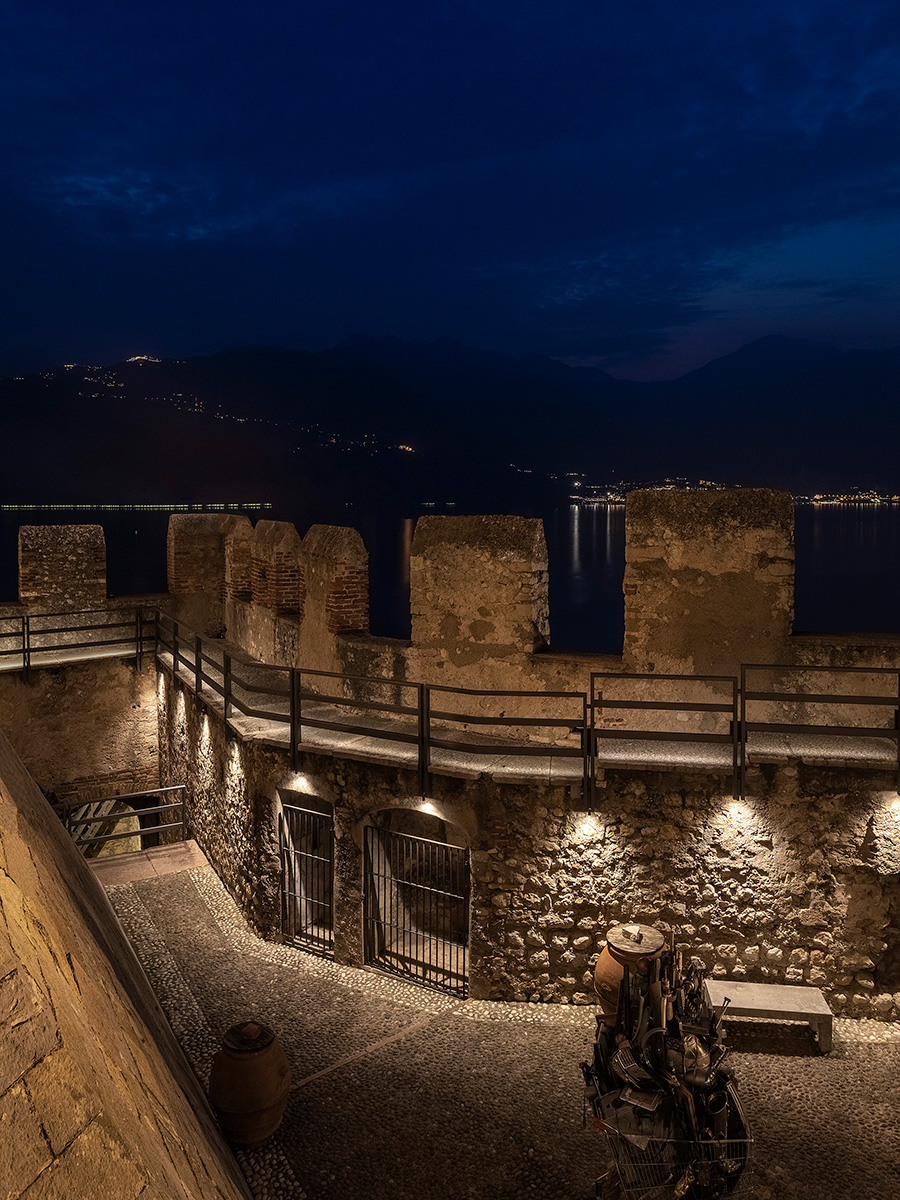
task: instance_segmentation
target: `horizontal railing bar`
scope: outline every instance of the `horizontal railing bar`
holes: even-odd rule
[[[201,681],[207,684],[217,695],[224,697],[224,685],[219,679],[218,681],[201,670],[200,677]]]
[[[809,724],[745,722],[747,731],[759,732],[804,733],[827,736],[851,736],[878,737],[897,740],[899,731],[893,727],[874,727],[836,726]]]
[[[116,801],[139,798],[145,796],[162,794],[187,788],[185,784],[179,784],[144,790],[126,794],[106,796],[95,800],[78,800],[70,802],[63,802],[66,807],[83,807],[89,804],[103,803],[109,801]]]
[[[791,693],[785,692],[748,692],[744,694],[746,701],[762,700],[777,701],[792,701],[843,704],[867,704],[892,706],[896,708],[900,702],[897,695],[857,696],[842,694]]]
[[[232,707],[237,709],[242,715],[260,719],[270,720],[277,723],[290,724],[290,715],[287,713],[277,713],[266,710],[260,710],[244,704],[232,694],[230,700]]]
[[[584,700],[587,693],[568,691],[560,691],[554,692],[476,689],[463,688],[450,685],[429,684],[429,690],[434,691],[450,692],[467,695],[508,697],[553,698],[570,698],[574,700]]]
[[[698,712],[734,712],[734,705],[730,703],[683,702],[673,701],[613,700],[600,696],[594,703],[593,708],[604,708],[687,711]]]
[[[353,725],[339,722],[310,718],[303,714],[302,720],[297,723],[301,729],[301,745],[302,743],[302,727],[308,726],[338,732],[354,733],[373,738],[415,744],[419,741],[418,734],[399,731],[376,729],[367,726]]]
[[[184,807],[184,802],[180,801],[171,804],[142,809],[130,809],[123,811],[88,817],[71,818],[71,824],[77,827],[111,821],[116,821],[133,816],[137,817],[151,815],[155,815],[175,809]]]
[[[499,717],[462,713],[454,713],[437,710],[430,710],[431,719],[438,719],[475,724],[538,726],[545,726],[575,728],[582,728],[587,727],[578,719],[504,716]]]
[[[736,682],[737,676],[692,675],[674,674],[609,672],[591,672],[591,678],[646,679],[691,682],[718,682],[730,684]]]
[[[73,650],[78,650],[112,646],[123,645],[134,647],[136,640],[133,636],[113,639],[94,640],[87,642],[67,642],[60,645],[37,645],[32,638],[30,644],[30,653],[35,654],[45,654]]]
[[[469,753],[491,755],[498,757],[516,756],[547,757],[584,757],[581,747],[564,747],[557,743],[540,744],[530,743],[526,745],[504,743],[496,745],[487,745],[462,741],[442,739],[432,736],[429,740],[430,745],[437,748],[463,751]]]
[[[303,667],[298,667],[297,669],[301,676],[312,676],[344,679],[350,682],[363,682],[395,686],[418,688],[418,683],[407,680],[397,679],[386,679],[382,677],[351,675],[339,672],[321,670]]]
[[[248,692],[254,692],[258,694],[287,697],[291,694],[289,684],[282,688],[274,688],[263,685],[258,685],[245,680],[240,677],[232,670],[231,677],[232,686],[236,686]],[[271,668],[274,669],[285,670],[281,668]],[[189,664],[193,667],[193,663]]]
[[[653,740],[668,741],[733,743],[733,737],[732,733],[716,734],[696,732],[654,731],[594,728],[594,732],[597,737],[613,739]]]
[[[30,625],[29,631],[32,637],[53,637],[57,634],[89,634],[99,629],[126,629],[131,631],[132,641],[134,637],[134,617],[130,620],[107,620],[97,625],[65,625],[53,626],[49,629],[35,629],[35,625]]]
[[[342,697],[310,692],[303,690],[300,696],[301,700],[309,700],[315,702],[330,703],[337,706],[358,708],[414,716],[418,715],[418,708],[407,705],[391,705],[386,702],[372,701],[367,699]]]
[[[104,835],[98,835],[87,838],[77,838],[73,840],[76,846],[82,846],[102,842],[127,838],[135,838],[153,835],[172,829],[183,829],[183,822],[177,822],[166,825],[162,825],[149,828]]]
[[[840,673],[899,674],[900,668],[894,667],[854,666],[769,664],[743,664],[743,671],[774,670],[784,672],[801,673],[809,671]]]

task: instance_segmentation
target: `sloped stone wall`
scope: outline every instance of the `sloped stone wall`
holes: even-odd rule
[[[41,1200],[96,1197],[112,1200],[155,1200],[177,1196],[200,1200],[247,1200],[248,1193],[218,1133],[199,1088],[159,1010],[100,887],[4,737],[0,734],[0,1151],[0,1195]]]

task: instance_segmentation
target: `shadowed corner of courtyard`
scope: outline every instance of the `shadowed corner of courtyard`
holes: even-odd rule
[[[144,864],[103,881],[179,1041],[204,1086],[223,1033],[240,1019],[259,1019],[277,1031],[291,1062],[293,1087],[282,1127],[264,1148],[237,1154],[252,1189],[261,1200],[432,1200],[588,1199],[609,1160],[603,1136],[582,1124],[582,1082],[578,1062],[588,1054],[595,1026],[590,1008],[462,1000],[423,990],[391,976],[345,967],[294,948],[258,940],[199,853],[187,861],[183,851],[167,875]],[[740,1021],[729,1022],[729,1036],[756,1145],[753,1172],[741,1194],[749,1200],[800,1198],[885,1200],[900,1194],[900,1030],[893,1026],[841,1020],[835,1023],[835,1051],[821,1057],[807,1028]]]

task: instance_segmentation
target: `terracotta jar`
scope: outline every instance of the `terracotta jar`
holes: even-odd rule
[[[272,1030],[258,1022],[248,1021],[234,1026],[228,1030],[213,1062],[209,1085],[210,1101],[226,1139],[237,1147],[252,1148],[262,1145],[280,1125],[289,1094],[291,1080],[290,1069],[284,1050]]]
[[[620,983],[626,966],[633,973],[645,974],[651,960],[660,956],[665,944],[665,936],[654,927],[640,924],[625,924],[612,927],[607,934],[607,945],[598,957],[594,974],[594,988],[597,995],[602,1019],[610,1023],[615,1021]]]

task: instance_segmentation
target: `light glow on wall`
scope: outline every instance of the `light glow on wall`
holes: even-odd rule
[[[597,837],[601,831],[601,824],[599,816],[593,813],[586,813],[577,815],[574,824],[576,838],[585,840]]]
[[[289,790],[311,795],[315,795],[316,791],[305,774],[297,772],[293,772],[287,778],[284,787]]]
[[[425,812],[434,815],[439,815],[436,807],[430,800],[423,800],[418,806],[419,811]]]

